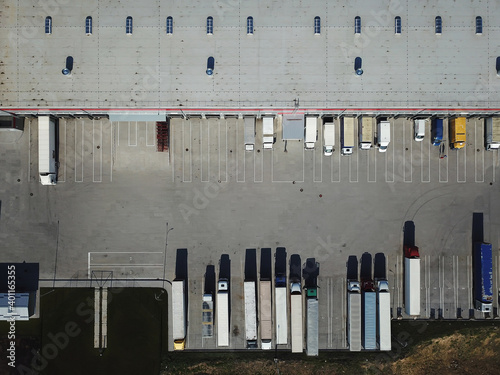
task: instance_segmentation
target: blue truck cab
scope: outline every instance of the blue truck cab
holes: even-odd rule
[[[488,243],[476,242],[474,245],[474,304],[476,309],[482,312],[488,313],[492,312],[493,292],[492,278],[493,274],[492,267],[492,245]]]
[[[434,146],[440,146],[443,140],[443,119],[435,118],[434,120],[433,118],[432,129],[432,142]]]

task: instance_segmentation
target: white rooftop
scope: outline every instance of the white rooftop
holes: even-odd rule
[[[191,0],[165,2],[125,0],[59,0],[45,7],[37,0],[5,0],[0,14],[0,109],[67,108],[87,109],[128,108],[144,109],[187,108],[281,108],[294,106],[294,99],[300,99],[300,108],[491,108],[499,107],[500,78],[496,74],[496,59],[500,52],[500,4],[494,0],[462,0],[459,6],[455,0],[398,2],[382,0],[362,1],[266,1],[250,2],[226,0],[213,1]],[[74,64],[70,77],[61,74],[68,56],[73,56]],[[361,56],[364,74],[358,77],[354,72],[354,60]],[[215,57],[214,75],[206,75],[207,58]],[[133,17],[133,35],[126,35],[125,25],[127,16]],[[318,15],[321,19],[321,35],[314,35],[314,19]],[[442,35],[435,34],[435,16],[442,17]],[[85,22],[88,16],[92,16],[92,35],[86,37]],[[247,16],[253,16],[254,34],[247,35]],[[395,16],[401,17],[402,35],[395,35]],[[173,35],[166,34],[166,18],[173,17]],[[361,16],[361,35],[354,34],[354,19]],[[213,17],[213,35],[207,35],[206,23],[209,16]],[[482,35],[476,35],[476,16],[482,16]],[[45,34],[45,20],[49,15],[52,20],[51,35]]]

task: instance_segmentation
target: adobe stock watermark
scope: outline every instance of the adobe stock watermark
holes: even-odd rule
[[[15,344],[16,334],[15,305],[16,299],[16,274],[15,265],[12,264],[7,267],[7,274],[8,296],[8,313],[12,315],[8,318],[9,326],[8,337],[9,343],[9,348],[7,352],[8,365],[11,367],[16,367],[16,348]]]
[[[15,367],[19,374],[24,375],[37,375],[41,372],[46,369],[50,361],[58,357],[59,354],[67,348],[73,338],[77,337],[82,333],[84,328],[94,322],[94,299],[88,296],[86,300],[78,304],[75,311],[76,314],[83,319],[83,323],[79,323],[72,320],[66,322],[62,330],[56,333],[50,332],[47,334],[48,342],[44,344],[40,350],[31,349],[32,359],[29,367],[22,364]],[[120,293],[124,288],[110,288],[108,295],[108,304],[112,301],[112,296]]]

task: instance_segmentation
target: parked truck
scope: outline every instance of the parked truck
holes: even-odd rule
[[[486,150],[492,150],[500,148],[500,117],[489,117],[485,119],[485,146]]]
[[[244,120],[244,136],[245,150],[248,151],[252,151],[254,150],[255,138],[255,117],[245,117]]]
[[[266,149],[271,149],[273,148],[274,140],[274,118],[272,117],[263,117],[263,148]]]
[[[438,118],[434,118],[432,122],[432,142],[434,146],[439,146],[442,144],[443,138],[443,119]]]
[[[492,313],[493,294],[492,275],[493,277],[492,262],[492,245],[488,243],[476,242],[474,245],[474,294],[475,308],[480,311],[486,313]]]
[[[256,285],[255,281],[245,281],[244,284],[245,311],[245,320],[246,344],[247,348],[252,349],[257,348],[257,317],[256,294]]]
[[[218,287],[216,303],[216,313],[217,319],[216,323],[217,329],[217,345],[221,347],[225,347],[229,346],[229,285],[227,279],[219,279],[218,283]]]
[[[288,342],[288,318],[287,289],[286,266],[286,252],[284,248],[278,248],[276,252],[275,267],[275,314],[276,336],[276,344],[281,344],[286,345]]]
[[[359,145],[360,149],[364,150],[368,150],[372,147],[373,139],[373,117],[367,116],[361,116],[359,123]]]
[[[213,295],[210,293],[206,293],[203,295],[202,308],[202,338],[209,338],[213,337]]]
[[[261,343],[261,348],[264,350],[268,350],[272,349],[272,310],[271,287],[271,280],[260,280],[260,319]]]
[[[450,147],[454,149],[460,149],[465,147],[466,139],[466,117],[458,117],[450,120]]]
[[[348,295],[347,308],[348,312],[347,321],[347,338],[350,351],[360,351],[362,347],[362,329],[361,331],[362,324],[361,301],[361,294],[360,285],[357,280],[348,280]]]
[[[333,149],[335,145],[335,124],[332,122],[328,122],[324,124],[323,136],[324,140],[323,152],[324,151],[324,156],[331,156],[333,153]]]
[[[42,185],[56,185],[57,179],[56,143],[56,124],[54,119],[49,116],[38,116],[38,140],[39,148],[38,146],[39,160],[39,177]]]
[[[307,314],[306,318],[307,322],[306,341],[306,352],[308,356],[318,356],[318,321],[319,315],[318,308],[317,287],[312,286],[306,288],[306,306]]]
[[[386,120],[381,120],[383,121],[379,121],[377,129],[377,136],[379,152],[386,152],[391,139],[391,135],[390,122]]]
[[[305,149],[310,149],[310,150],[314,149],[317,138],[317,126],[318,118],[316,117],[307,116],[305,119]]]
[[[388,284],[387,280],[377,280],[377,312],[378,338],[379,350],[384,351],[391,351],[391,320],[390,297],[390,293]]]
[[[377,321],[376,296],[374,289],[372,280],[362,280],[362,286],[363,306],[362,310],[363,314],[363,328],[362,332],[363,346],[365,350],[373,350],[377,349],[376,336]]]
[[[405,286],[404,290],[405,296],[405,310],[408,315],[415,317],[420,316],[420,259],[418,247],[405,245],[404,250],[405,262],[404,266],[405,280]]]
[[[347,156],[352,154],[355,143],[355,121],[354,117],[342,117],[341,136],[341,155]]]
[[[302,290],[300,280],[296,280],[291,282],[290,293],[291,291],[291,349],[292,353],[303,353],[303,323],[302,300]]]
[[[174,280],[172,283],[172,322],[173,332],[174,350],[185,350],[186,328],[187,324],[186,313],[186,299],[185,280]]]

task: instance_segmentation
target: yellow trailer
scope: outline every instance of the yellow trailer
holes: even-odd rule
[[[466,117],[458,117],[450,120],[450,147],[455,149],[459,149],[464,147],[466,142]]]

